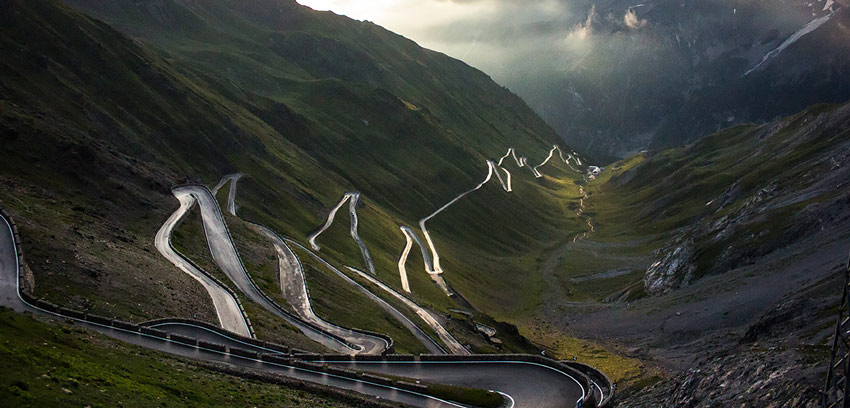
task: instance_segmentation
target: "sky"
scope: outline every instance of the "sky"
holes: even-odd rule
[[[415,41],[424,47],[446,53],[503,80],[522,72],[526,76],[533,67],[521,62],[535,60],[536,66],[550,68],[551,64],[540,64],[540,59],[551,59],[555,66],[560,65],[558,55],[573,55],[591,35],[592,26],[584,23],[594,14],[588,0],[296,0],[302,4],[318,10],[328,10],[359,20],[371,21]],[[633,24],[640,25],[640,20],[633,16]],[[541,57],[541,51],[549,54]],[[625,9],[623,19],[627,18]]]

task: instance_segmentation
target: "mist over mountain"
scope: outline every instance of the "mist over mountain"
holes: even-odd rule
[[[816,102],[841,102],[850,98],[850,15],[841,2],[790,0],[761,1],[745,0],[685,0],[679,1],[569,0],[522,2],[480,0],[447,3],[455,7],[435,17],[423,17],[424,22],[390,22],[391,27],[428,46],[464,60],[486,72],[524,98],[567,141],[582,151],[601,158],[623,157],[643,149],[669,147],[681,144],[731,125],[748,122],[761,122],[794,113]],[[410,11],[429,10],[444,2],[402,3]]]

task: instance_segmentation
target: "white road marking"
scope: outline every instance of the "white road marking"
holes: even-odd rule
[[[500,391],[495,391],[491,390],[491,392],[495,392],[498,393],[504,397],[508,404],[505,408],[514,408],[515,404],[515,400],[510,395]]]

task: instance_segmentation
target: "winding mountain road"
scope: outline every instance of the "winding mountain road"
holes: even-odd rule
[[[507,153],[503,156],[500,159],[497,164],[498,166],[502,166],[504,160],[509,157],[513,157],[517,165],[517,166],[522,167],[522,163],[516,155],[515,149],[513,147],[509,147]]]
[[[537,166],[531,168],[526,157],[517,157],[514,147],[508,148],[507,153],[496,162],[488,159],[487,164],[488,172],[484,180],[475,187],[460,194],[428,216],[420,220],[419,224],[430,251],[430,257],[418,236],[410,227],[404,226],[399,227],[406,239],[406,243],[398,262],[399,273],[403,291],[411,293],[406,267],[406,263],[414,241],[418,244],[422,253],[425,270],[446,295],[453,296],[451,290],[442,277],[443,270],[440,264],[440,258],[426,225],[427,222],[463,198],[487,184],[495,175],[505,192],[512,192],[511,173],[501,166],[505,159],[512,156],[519,167],[528,167],[536,178],[544,177],[538,170],[552,159],[556,150],[560,159],[572,169],[576,170],[568,163],[571,159],[581,166],[580,159],[568,153],[566,159],[561,148],[554,144],[545,160]],[[357,234],[357,220],[356,205],[360,198],[360,194],[356,192],[349,192],[331,209],[325,222],[318,230],[308,236],[308,241],[313,250],[317,251],[321,248],[316,242],[317,237],[331,226],[339,209],[349,200],[351,224],[351,235],[360,248],[371,274],[375,276],[375,270],[365,245]],[[434,317],[430,312],[420,307],[382,282],[367,275],[355,268],[347,268],[359,274],[408,306],[433,328],[444,343],[456,354],[468,353]],[[500,169],[506,173],[507,181],[501,177]]]
[[[96,323],[50,312],[27,303],[20,293],[20,268],[17,255],[18,251],[11,226],[5,217],[0,217],[0,304],[19,312],[27,311],[74,321],[76,325],[96,331],[125,342],[178,356],[280,374],[292,378],[349,390],[412,406],[423,407],[462,407],[462,405],[423,394],[376,383],[363,378],[353,378],[326,373],[285,363],[276,363],[193,345],[136,331]],[[405,376],[433,382],[494,390],[504,395],[510,407],[572,407],[585,397],[585,390],[573,374],[541,364],[524,361],[491,361],[483,356],[475,360],[430,362],[426,361],[390,361],[360,362],[340,361],[333,363],[372,372]],[[214,199],[208,189],[198,186],[175,188],[174,192],[182,207],[165,222],[170,225],[158,241],[167,243],[169,232],[196,201],[200,204],[211,251],[226,259],[216,260],[229,268],[230,276],[244,270]],[[274,350],[254,346],[231,336],[198,325],[178,323],[157,325],[157,327],[212,342],[275,354]],[[350,268],[368,281],[374,279],[367,273]],[[374,283],[387,290],[393,291],[375,279]],[[226,239],[227,243],[217,242]]]
[[[251,280],[238,254],[224,220],[217,202],[210,190],[202,186],[191,185],[174,188],[172,192],[181,202],[190,200],[189,195],[199,204],[207,243],[214,261],[219,269],[223,271],[239,290],[255,303],[294,326],[309,338],[337,352],[348,354],[366,353],[371,354],[378,354],[383,351],[386,344],[382,339],[369,342],[363,345],[345,343],[298,319],[288,313],[264,296]]]
[[[439,322],[430,311],[423,308],[411,300],[400,294],[379,280],[355,268],[348,267],[346,268],[359,275],[373,284],[379,287],[403,303],[413,311],[435,331],[440,339],[449,349],[452,354],[463,355],[467,355],[471,353],[453,337]]]
[[[579,158],[568,153],[566,159],[560,146],[554,145],[546,159],[540,165],[533,167],[529,165],[526,157],[518,157],[515,148],[509,147],[506,154],[497,161],[487,160],[488,172],[483,182],[471,189],[460,194],[428,216],[420,220],[419,224],[431,253],[431,262],[426,261],[426,270],[432,277],[440,275],[444,272],[440,264],[440,258],[430,234],[427,228],[426,223],[458,201],[487,184],[495,175],[506,192],[512,192],[511,175],[502,165],[507,158],[512,157],[519,167],[528,167],[536,179],[544,176],[537,170],[550,161],[554,156],[556,149],[561,159],[573,170],[578,171],[570,165],[569,160],[573,159],[577,164],[582,165]],[[402,257],[405,261],[410,248],[410,236],[405,232],[408,241]],[[406,280],[406,271],[400,259],[399,264],[399,270],[403,280]],[[437,283],[451,297],[451,291],[440,276],[443,284]],[[499,170],[504,171],[507,177],[503,179]]]
[[[554,156],[556,149],[560,158],[562,162],[563,162],[571,169],[578,172],[578,170],[571,165],[569,161],[574,160],[577,165],[581,166],[581,160],[571,154],[567,153],[567,157],[565,159],[563,152],[559,146],[554,145],[549,154],[547,158],[540,164],[532,169],[535,174],[536,178],[542,178],[543,176],[538,169],[548,163]]]
[[[421,307],[374,277],[374,270],[370,271],[371,276],[355,268],[347,268],[366,279],[403,303],[433,329],[452,354],[469,354],[468,350],[457,341],[434,316],[431,312]],[[412,229],[408,227],[401,227],[407,242],[398,264],[404,290],[410,291],[405,264],[414,240],[419,245],[422,252],[425,268],[431,278],[447,295],[451,296],[452,292],[434,265],[439,266],[439,259],[433,244],[430,240],[431,256],[426,250],[422,242]],[[317,237],[331,226],[339,209],[348,201],[350,206],[351,226],[351,235],[361,248],[365,259],[369,259],[366,265],[371,265],[371,258],[368,258],[368,251],[364,251],[365,245],[356,233],[357,225],[356,204],[360,197],[359,193],[351,192],[345,194],[335,207],[331,209],[325,223],[315,232],[308,236],[308,242],[313,250],[317,251],[321,248],[316,242]],[[498,175],[494,161],[488,161],[488,177],[474,189],[467,191],[454,199],[429,217],[419,223],[428,240],[427,230],[424,225],[424,221],[438,214],[466,195],[480,188],[488,182],[494,174]],[[355,285],[359,285],[334,267],[313,253],[307,251],[314,257],[342,277]],[[286,240],[306,251],[308,250],[293,240]],[[508,188],[499,176],[504,188]],[[413,332],[422,340],[420,333]],[[425,342],[426,348],[430,346],[429,342]],[[425,335],[432,343],[430,336]],[[377,297],[369,292],[372,297]]]
[[[286,243],[296,245],[381,304],[390,313],[409,323],[409,327],[433,351],[443,352],[441,347],[393,307],[295,241],[283,238],[268,229],[256,226],[273,242],[278,253],[281,279],[293,284],[282,288],[304,314],[300,317],[323,330],[358,344],[346,344],[292,316],[264,296],[250,279],[237,252],[213,193],[203,186],[182,186],[172,190],[181,205],[159,230],[155,242],[160,253],[179,268],[200,282],[211,295],[222,327],[237,334],[233,336],[191,323],[162,323],[157,327],[203,340],[270,353],[277,352],[238,339],[251,336],[247,322],[234,296],[173,249],[170,238],[174,228],[193,206],[198,203],[209,248],[215,262],[237,287],[252,300],[300,329],[309,337],[342,354],[374,353],[383,351],[388,345],[381,339],[373,345],[358,333],[332,325],[315,316],[311,308],[300,262]],[[505,396],[509,407],[573,407],[586,397],[585,390],[573,374],[547,365],[525,361],[491,361],[484,357],[478,360],[420,361],[334,361],[333,364],[371,372],[415,378],[431,382],[494,390]],[[409,405],[424,407],[458,407],[462,405],[426,395],[379,384],[360,378],[349,378],[286,364],[275,363],[182,343],[169,339],[59,315],[26,303],[20,293],[20,267],[11,226],[3,216],[0,226],[0,303],[17,311],[29,311],[74,320],[80,325],[130,343],[180,356],[282,374],[289,377],[350,390]],[[314,239],[333,222],[333,216],[346,200],[350,200],[351,234],[360,247],[370,274],[351,267],[347,268],[402,302],[433,328],[444,344],[455,354],[470,354],[440,323],[434,315],[373,277],[374,268],[365,246],[357,234],[356,206],[360,193],[348,193],[332,211],[324,227],[311,237],[310,244],[318,250]],[[543,163],[532,169],[525,157],[517,158],[513,148],[498,163],[488,161],[488,175],[482,183],[456,197],[419,223],[431,252],[430,263],[423,245],[416,235],[405,233],[407,239],[404,260],[416,240],[430,275],[442,274],[438,255],[425,223],[467,195],[479,189],[492,179],[494,173],[506,191],[512,191],[510,174],[506,169],[507,183],[499,172],[501,162],[511,154],[521,167],[528,167],[536,177],[542,177],[537,169],[549,161],[557,148],[562,161],[563,155],[556,145]],[[228,212],[235,216],[237,209],[235,202],[236,184],[242,174],[226,176],[214,191],[231,182],[227,206]],[[580,165],[580,159],[571,157]]]
[[[158,251],[178,268],[199,282],[208,292],[213,302],[221,326],[225,329],[244,336],[251,336],[246,319],[235,297],[217,282],[201,271],[193,264],[176,251],[171,244],[171,236],[175,227],[196,203],[195,197],[185,190],[174,190],[174,195],[180,201],[180,206],[160,228],[155,237],[155,245]]]
[[[427,222],[460,200],[473,192],[478,190],[488,183],[491,179],[496,171],[496,164],[488,159],[487,163],[488,171],[487,175],[483,181],[473,188],[462,193],[426,217],[420,220],[419,224],[429,248],[431,252],[432,264],[428,274],[442,274],[443,270],[440,264],[440,260],[439,255],[435,247],[426,225]]]
[[[375,302],[404,326],[433,354],[446,354],[444,350],[420,328],[394,307],[331,265],[319,256],[293,240],[282,237],[268,227],[253,223],[248,223],[255,229],[270,239],[277,252],[279,265],[279,273],[281,289],[288,303],[296,309],[296,313],[303,319],[319,327],[328,332],[345,339],[350,343],[359,345],[372,354],[376,351],[383,351],[389,346],[384,339],[368,335],[340,327],[325,321],[316,315],[312,308],[302,264],[298,258],[287,243],[294,245],[306,252],[338,276]],[[226,175],[216,187],[221,188],[227,181],[231,181],[231,192],[228,198],[228,207],[236,209],[235,198],[235,185],[240,178],[233,175]]]
[[[350,234],[355,242],[358,246],[364,259],[365,264],[370,273],[375,274],[375,268],[371,257],[368,248],[359,236],[358,228],[359,222],[356,208],[361,196],[359,192],[347,192],[338,203],[330,212],[325,222],[321,228],[308,236],[308,241],[311,247],[315,251],[320,251],[320,247],[316,242],[317,237],[331,226],[337,212],[347,200],[349,203],[350,229]]]
[[[325,321],[315,314],[312,308],[307,288],[302,264],[286,243],[276,234],[267,227],[254,224],[254,228],[267,237],[273,244],[277,253],[281,289],[288,303],[293,307],[300,318],[313,324],[325,331],[345,339],[350,343],[363,347],[364,353],[371,354],[378,354],[389,348],[389,344],[384,339],[349,330]]]
[[[422,342],[431,353],[436,354],[446,354],[446,351],[420,328],[394,307],[358,283],[306,247],[291,239],[287,238],[282,238],[285,242],[306,252],[317,261],[339,276],[342,279],[357,288],[368,297],[372,299],[393,316],[402,324],[418,339]],[[371,281],[380,282],[369,274],[364,274],[367,280]]]
[[[17,256],[17,249],[10,225],[4,217],[0,216],[0,305],[8,307],[17,312],[30,312],[40,315],[54,317],[63,321],[72,320],[77,326],[96,331],[121,341],[177,356],[196,360],[233,365],[239,367],[283,375],[290,378],[352,391],[411,406],[427,408],[459,408],[464,406],[459,404],[422,394],[375,383],[364,379],[349,378],[285,364],[277,364],[253,358],[244,357],[206,348],[187,345],[173,340],[95,323],[60,315],[34,306],[24,301],[19,291],[20,269]],[[211,331],[203,327],[186,324],[179,331],[183,334],[207,341],[230,346],[236,346],[257,352],[276,353],[272,350],[256,347],[232,337]],[[160,328],[176,332],[174,325],[161,325]],[[474,372],[470,371],[469,376],[476,376]]]
[[[355,362],[339,361],[332,364],[354,370],[365,370],[382,374],[412,378],[427,381],[481,389],[496,390],[508,396],[509,405],[512,401],[515,407],[575,407],[578,400],[584,398],[584,391],[578,381],[568,373],[535,363],[490,361],[462,362]],[[478,367],[476,378],[468,377],[469,366]]]
[[[431,255],[425,247],[421,240],[414,230],[406,226],[400,227],[406,239],[406,244],[398,263],[399,271],[402,282],[403,288],[406,292],[411,293],[407,276],[406,265],[407,260],[413,242],[416,242],[420,249],[423,259],[425,271],[438,287],[445,293],[450,296],[453,294],[441,274],[434,270]]]
[[[406,268],[406,263],[411,249],[414,242],[418,245],[423,259],[425,271],[431,272],[431,261],[430,254],[426,249],[424,245],[418,236],[412,228],[405,226],[399,227],[406,239],[406,245],[399,259],[398,265],[402,287],[406,292],[411,293]]]
[[[242,178],[243,174],[239,173],[225,177],[225,179],[229,179],[230,185],[228,197],[227,206],[228,213],[233,216],[236,216],[236,212],[238,208],[235,201],[236,191],[238,181]],[[215,192],[212,194],[215,195]]]

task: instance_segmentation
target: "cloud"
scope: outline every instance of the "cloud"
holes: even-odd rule
[[[647,25],[647,19],[639,19],[634,9],[630,8],[626,12],[623,19],[624,24],[628,27],[632,29],[639,29]]]
[[[593,5],[585,21],[574,26],[573,30],[568,34],[568,38],[572,38],[581,40],[585,40],[593,35],[593,27],[594,23],[598,18],[595,5]]]
[[[446,53],[488,73],[498,81],[513,87],[514,80],[527,81],[540,76],[549,76],[574,68],[584,58],[606,42],[617,40],[611,34],[620,31],[635,31],[625,26],[622,8],[613,9],[597,4],[596,0],[327,0],[296,0],[302,4],[321,9],[328,9],[358,19],[369,20],[410,38],[425,47]]]

